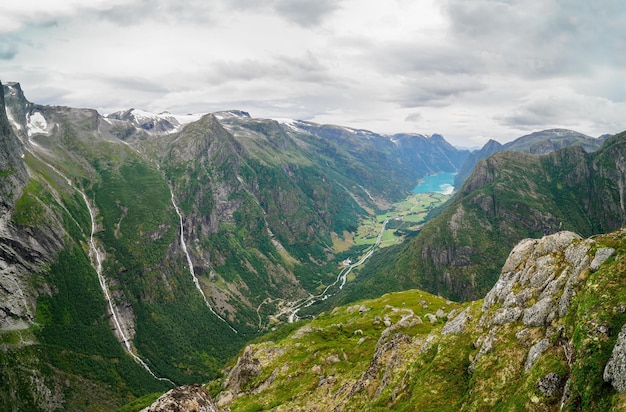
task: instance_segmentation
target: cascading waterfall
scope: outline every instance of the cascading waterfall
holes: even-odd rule
[[[134,360],[138,363],[154,378],[160,381],[164,381],[176,386],[174,382],[167,378],[157,376],[141,358],[134,353],[131,345],[123,330],[114,306],[104,277],[102,273],[102,266],[103,258],[101,253],[97,247],[94,237],[96,226],[95,222],[96,218],[95,210],[92,207],[85,193],[73,185],[71,180],[58,169],[37,155],[34,151],[29,151],[32,155],[45,164],[53,171],[66,180],[67,184],[79,193],[82,197],[88,209],[90,215],[91,225],[89,244],[89,258],[97,274],[100,286],[103,292],[113,319],[115,328],[117,332],[123,341],[123,345],[125,349]]]
[[[180,241],[181,247],[186,257],[187,262],[190,274],[191,274],[194,284],[201,294],[207,307],[208,307],[212,314],[213,314],[219,319],[227,325],[233,332],[238,333],[228,322],[215,311],[208,301],[207,297],[202,289],[197,276],[196,276],[191,257],[188,251],[184,235],[184,231],[183,218],[180,210],[175,200],[174,194],[172,188],[170,187],[171,198],[171,202],[179,218],[180,230]]]

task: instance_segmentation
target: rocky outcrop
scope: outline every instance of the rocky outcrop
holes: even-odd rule
[[[218,412],[218,408],[211,397],[203,386],[196,384],[186,385],[174,388],[169,391],[156,400],[150,407],[142,410],[142,412]]]
[[[626,390],[626,325],[624,325],[619,333],[617,341],[612,351],[611,356],[605,367],[603,377],[605,381],[610,383],[617,391],[622,392]]]
[[[0,216],[3,216],[8,210],[12,208],[15,202],[21,194],[24,187],[28,179],[28,174],[26,168],[22,159],[24,155],[21,144],[15,135],[9,122],[5,106],[4,93],[0,93]],[[0,82],[0,90],[4,89]]]
[[[579,275],[592,266],[596,269],[615,252],[605,247],[597,250],[591,263],[588,255],[594,242],[590,240],[583,241],[577,234],[570,232],[560,232],[538,240],[528,239],[521,242],[514,248],[502,269],[502,275],[498,281],[484,299],[483,308],[484,314],[478,323],[487,327],[513,322],[521,318],[524,325],[528,327],[547,326],[556,318],[566,316],[576,285],[580,280]]]

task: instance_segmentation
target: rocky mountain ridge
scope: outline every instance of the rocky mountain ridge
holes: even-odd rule
[[[535,154],[547,154],[562,148],[572,146],[580,146],[587,152],[592,152],[600,148],[607,136],[602,136],[598,138],[594,138],[572,130],[564,129],[549,129],[522,136],[510,142],[503,144],[491,139],[479,150],[473,152],[459,170],[455,179],[455,186],[460,188],[468,177],[469,177],[479,160],[486,158],[497,152],[504,151],[511,151]]]

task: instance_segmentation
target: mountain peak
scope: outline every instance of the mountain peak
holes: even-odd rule
[[[12,128],[6,111],[4,93],[0,93],[0,216],[2,216],[6,210],[12,207],[28,179],[28,174],[21,158],[23,157],[23,150],[19,141]],[[0,84],[0,90],[4,89],[1,83]]]
[[[112,113],[105,116],[105,118],[119,120],[128,122],[136,128],[153,135],[158,135],[171,133],[179,131],[182,125],[174,116],[167,114],[157,114],[142,110],[133,108]]]

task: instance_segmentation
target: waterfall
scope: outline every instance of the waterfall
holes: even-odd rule
[[[194,283],[196,287],[202,296],[206,305],[209,309],[214,315],[228,326],[233,332],[238,333],[228,322],[215,311],[208,301],[207,297],[202,289],[197,276],[196,276],[192,261],[185,241],[184,232],[183,218],[180,210],[175,200],[174,194],[172,188],[170,187],[171,198],[171,202],[179,218],[180,230],[180,241],[181,247],[186,257],[187,262],[189,271],[192,277]]]
[[[158,380],[168,382],[175,386],[177,385],[169,379],[156,376],[146,363],[138,356],[134,353],[131,345],[123,330],[114,306],[104,277],[102,273],[102,267],[103,257],[94,240],[94,234],[96,230],[95,218],[96,216],[95,211],[89,202],[85,193],[79,189],[75,188],[82,196],[88,208],[91,220],[91,230],[89,244],[89,256],[92,264],[95,268],[101,288],[104,294],[115,325],[116,330],[123,341],[124,347],[131,357],[138,363],[152,376]]]

